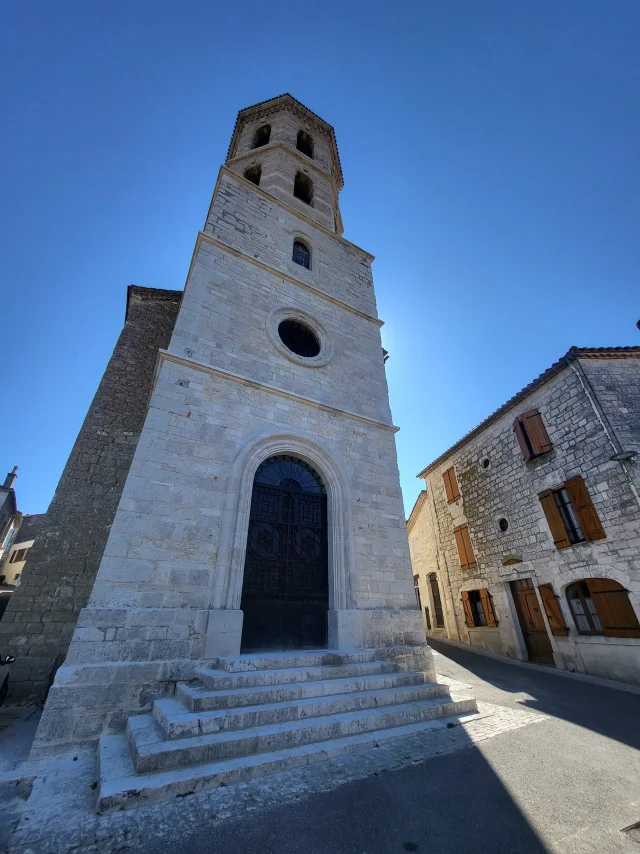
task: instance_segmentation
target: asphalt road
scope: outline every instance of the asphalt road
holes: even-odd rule
[[[640,854],[640,845],[621,830],[640,819],[640,697],[533,669],[527,669],[435,642],[438,671],[472,687],[477,699],[514,708],[525,708],[549,715],[549,720],[499,735],[477,745],[420,764],[363,779],[285,806],[251,813],[246,820],[207,825],[197,830],[180,848],[192,854],[368,854],[401,854],[406,851],[445,854],[565,852],[571,854],[626,852]],[[146,854],[175,849],[151,848]]]

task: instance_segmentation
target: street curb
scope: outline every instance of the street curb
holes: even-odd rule
[[[464,650],[471,653],[481,655],[507,664],[561,677],[568,678],[610,689],[640,695],[640,687],[617,681],[589,675],[576,673],[533,663],[520,661],[488,651],[477,648],[461,642],[439,636],[433,636],[427,635],[427,643],[432,640]]]

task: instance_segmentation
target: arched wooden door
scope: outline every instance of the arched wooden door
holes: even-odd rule
[[[254,479],[245,562],[241,606],[244,615],[242,641],[242,652],[272,650],[324,648],[327,644],[328,584],[327,515],[326,491],[320,477],[308,464],[293,456],[277,456],[268,459],[259,466]]]

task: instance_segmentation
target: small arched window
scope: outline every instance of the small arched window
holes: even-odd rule
[[[310,134],[303,130],[299,130],[297,137],[297,149],[304,154],[313,159],[313,139]]]
[[[566,590],[567,600],[579,634],[592,635],[602,635],[614,637],[640,637],[640,624],[629,599],[627,590],[618,582],[608,579],[586,579],[569,585]]]
[[[261,164],[255,164],[245,170],[244,175],[245,179],[251,182],[257,186],[259,186],[261,177]]]
[[[313,197],[313,184],[310,178],[302,172],[297,172],[295,177],[294,186],[294,196],[309,205],[312,205]]]
[[[309,249],[302,241],[296,240],[293,244],[293,251],[292,260],[296,263],[308,269],[310,269],[311,254]]]
[[[254,149],[268,144],[270,139],[271,127],[269,124],[261,125],[254,133],[252,148]]]

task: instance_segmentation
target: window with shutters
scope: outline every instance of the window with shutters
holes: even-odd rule
[[[461,594],[465,616],[465,622],[468,627],[497,627],[498,625],[491,595],[486,587],[478,590],[465,591]]]
[[[555,544],[558,549],[568,548],[577,543],[602,539],[607,537],[582,477],[578,476],[567,481],[558,488],[540,493],[539,497]]]
[[[554,636],[566,636],[569,632],[564,620],[558,599],[551,584],[543,584],[538,587],[540,594],[551,631]]]
[[[422,610],[421,601],[421,597],[419,587],[419,575],[413,575],[414,587],[414,591],[417,605],[419,610]]]
[[[620,583],[609,579],[584,579],[568,586],[566,590],[567,599],[578,633],[585,635],[601,635],[613,637],[640,637],[640,623],[629,599],[628,592]]]
[[[458,551],[461,567],[465,569],[477,568],[477,564],[471,543],[468,526],[466,524],[454,527],[454,534]]]
[[[452,466],[443,473],[443,480],[447,501],[450,504],[457,500],[461,497],[456,478],[454,467]]]
[[[436,628],[444,628],[445,625],[442,604],[439,589],[438,581],[436,573],[430,573],[428,577],[433,601],[434,619]]]
[[[514,422],[513,429],[519,444],[524,460],[528,461],[548,452],[554,447],[549,437],[540,413],[536,408],[517,417]]]
[[[271,127],[268,123],[258,128],[255,132],[252,144],[252,149],[258,148],[268,144],[270,139]]]

